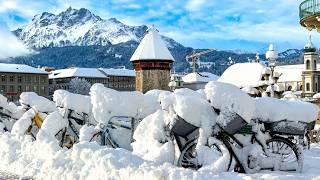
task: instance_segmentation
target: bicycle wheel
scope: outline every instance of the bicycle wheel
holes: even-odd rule
[[[274,137],[271,139],[267,140],[266,144],[267,146],[267,150],[276,155],[277,160],[279,160],[280,164],[279,163],[277,169],[272,169],[274,170],[287,171],[295,171],[300,172],[302,171],[303,163],[303,153],[301,149],[300,151],[297,145],[286,139],[281,137]]]
[[[190,169],[197,170],[203,166],[199,163],[197,158],[197,154],[196,150],[197,140],[195,139],[186,144],[181,153],[178,160],[177,165],[179,167],[189,168]],[[215,162],[224,155],[226,155],[228,159],[226,160],[227,162],[221,164],[225,167],[219,167],[220,172],[221,171],[230,171],[232,163],[232,157],[231,155],[224,144],[214,144],[210,146],[210,150],[213,150],[213,153],[217,154],[216,159],[209,158],[213,161],[211,162]],[[224,154],[224,153],[228,153],[229,154]]]

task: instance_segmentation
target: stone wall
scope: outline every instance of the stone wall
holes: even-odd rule
[[[150,90],[155,89],[165,90],[169,90],[169,86],[168,85],[170,81],[170,70],[157,70],[154,69],[150,70],[140,70],[136,71],[136,90],[144,93]]]

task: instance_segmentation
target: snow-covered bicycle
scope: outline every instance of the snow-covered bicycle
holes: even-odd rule
[[[97,125],[95,131],[90,139],[90,141],[95,141],[99,143],[101,145],[105,145],[114,148],[124,148],[128,150],[132,150],[131,146],[130,145],[133,140],[133,134],[135,130],[135,128],[139,122],[139,120],[133,117],[127,116],[113,116],[108,120],[108,124],[100,123]]]
[[[233,114],[233,117],[227,125],[220,125],[218,122],[213,128],[213,134],[207,139],[207,147],[209,147],[211,152],[215,153],[216,159],[211,161],[216,161],[220,158],[224,158],[224,163],[220,164],[221,168],[225,171],[236,171],[246,173],[255,173],[264,170],[294,171],[301,172],[302,168],[303,160],[302,150],[295,144],[283,137],[275,135],[270,135],[269,130],[264,128],[264,123],[257,120],[254,120],[249,124],[237,114]],[[177,163],[178,166],[186,168],[197,169],[201,168],[202,164],[198,162],[197,153],[198,134],[199,128],[190,124],[181,118],[178,118],[176,122],[171,129],[171,136],[175,141],[180,149],[181,153]],[[247,132],[240,134],[242,130]]]

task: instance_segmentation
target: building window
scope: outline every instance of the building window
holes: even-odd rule
[[[1,75],[1,80],[2,82],[6,82],[6,76],[5,75]]]
[[[43,96],[45,93],[45,87],[43,86],[41,86],[40,92]]]
[[[17,92],[20,93],[22,92],[22,87],[23,86],[19,85],[17,87]]]
[[[306,63],[306,70],[310,70],[310,60],[307,60]]]
[[[292,86],[288,86],[288,89],[286,90],[291,91],[292,90]]]
[[[306,83],[306,91],[310,91],[310,83]]]
[[[30,92],[30,86],[28,85],[26,85],[26,92]]]
[[[33,86],[33,92],[37,93],[38,91],[38,86]]]
[[[43,83],[45,83],[45,77],[43,76],[40,77],[40,82]]]
[[[15,80],[14,76],[10,76],[9,79],[10,82],[14,82],[14,78]]]
[[[9,86],[9,92],[14,92],[14,86],[10,85],[12,86]]]
[[[33,82],[36,82],[34,83],[38,82],[39,78],[38,76],[33,76]]]
[[[17,79],[17,80],[20,84],[22,81],[22,76],[18,76]]]
[[[26,76],[25,78],[25,82],[30,83],[31,81],[31,76]]]

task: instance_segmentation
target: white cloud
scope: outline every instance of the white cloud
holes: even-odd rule
[[[24,44],[17,39],[12,33],[5,28],[4,27],[0,27],[0,45],[1,43],[0,50],[0,60],[4,60],[7,58],[19,56],[23,56],[29,54],[30,52],[24,45]]]
[[[185,7],[187,10],[192,11],[197,11],[202,9],[200,8],[206,4],[206,0],[189,0]]]

